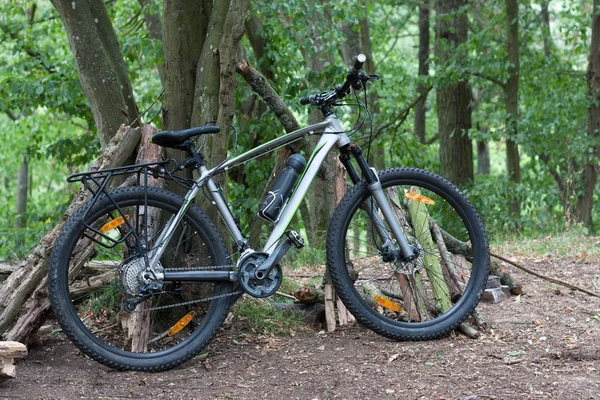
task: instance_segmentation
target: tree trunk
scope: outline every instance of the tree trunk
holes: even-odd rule
[[[472,96],[470,88],[465,80],[460,80],[437,90],[437,104],[440,144],[439,149],[442,173],[453,182],[459,186],[463,186],[473,181],[474,176],[472,144],[468,134],[471,124],[471,111],[470,104]],[[460,46],[466,42],[467,36],[467,23],[466,14],[459,12],[467,3],[463,0],[436,1],[436,33],[435,52],[441,66],[446,65]]]
[[[549,8],[550,0],[543,0],[541,7],[541,17],[543,25],[542,26],[542,32],[544,43],[544,53],[547,58],[552,54],[552,50],[554,46],[554,43],[552,39],[550,27],[550,23]]]
[[[57,225],[42,238],[36,247],[32,250],[22,266],[9,276],[0,289],[0,334],[6,331],[14,323],[12,330],[4,335],[10,340],[25,341],[43,324],[43,316],[50,306],[47,296],[46,278],[51,249],[67,219],[82,205],[90,198],[86,189],[82,187]],[[101,156],[91,169],[95,170],[120,166],[131,156],[140,139],[140,131],[122,126],[103,151]]]
[[[162,34],[163,42],[165,84],[165,93],[162,112],[162,130],[180,130],[192,127],[192,116],[194,100],[194,91],[199,60],[207,31],[208,23],[212,10],[212,1],[206,0],[187,0],[177,1],[163,0],[163,29]],[[166,156],[181,161],[188,156],[182,152],[174,149],[166,149]],[[168,189],[183,196],[186,190],[175,183],[167,184]],[[189,168],[179,174],[185,177],[192,178],[192,172]]]
[[[596,143],[600,134],[600,0],[594,0],[593,5],[592,30],[592,38],[590,48],[590,54],[588,68],[587,79],[589,95],[592,100],[588,109],[588,120],[587,135]],[[600,148],[596,145],[592,155],[588,155],[588,159],[583,171],[583,192],[578,195],[577,212],[577,218],[581,222],[588,228],[592,228],[592,215],[593,195],[598,173],[598,157],[600,157]]]
[[[74,56],[80,82],[91,108],[99,134],[102,147],[106,146],[122,124],[128,124],[137,118],[138,112],[126,67],[121,54],[119,44],[111,21],[103,1],[99,0],[79,1],[61,0],[51,0],[58,13],[64,25],[69,43]]]
[[[487,142],[481,140],[477,140],[477,175],[490,175],[490,166],[489,147]]]
[[[506,149],[507,171],[509,179],[516,185],[519,185],[521,180],[519,148],[516,141],[518,136],[518,99],[519,77],[519,42],[518,19],[518,0],[506,0],[507,26],[507,49],[509,65],[508,70],[508,79],[504,87],[504,94],[507,117],[506,124]],[[520,200],[513,194],[509,198],[509,213],[514,224],[518,229],[520,214]],[[509,193],[515,193],[514,191],[510,191]]]
[[[18,229],[25,227],[25,216],[27,205],[28,181],[29,162],[29,158],[25,153],[23,156],[23,162],[20,167],[18,172],[17,187],[17,197],[16,208],[15,227]]]
[[[420,78],[427,77],[429,72],[429,64],[430,32],[430,7],[429,0],[423,0],[418,4],[419,14],[419,37],[418,60],[418,74]],[[419,140],[422,144],[426,142],[426,107],[427,93],[423,83],[419,82],[417,89],[417,94],[423,97],[415,104],[415,112],[414,127],[415,133]]]

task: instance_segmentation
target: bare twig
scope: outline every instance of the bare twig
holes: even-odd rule
[[[517,263],[499,255],[490,252],[491,256],[508,263],[530,274],[553,283],[569,288],[573,290],[580,291],[587,294],[591,296],[600,298],[600,294],[581,288],[580,287],[560,280],[542,275],[527,268]]]
[[[408,116],[411,109],[416,106],[416,104],[426,97],[428,93],[432,90],[433,86],[431,86],[424,88],[424,91],[418,96],[408,105],[398,113],[396,117],[395,117],[389,122],[379,127],[373,136],[375,138],[379,136],[383,131],[391,126],[396,124],[401,125],[405,121]]]
[[[296,297],[286,294],[282,292],[277,291],[276,294],[283,297],[294,300],[297,300]]]

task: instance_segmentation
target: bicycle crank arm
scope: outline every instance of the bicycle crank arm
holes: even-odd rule
[[[237,281],[238,277],[237,272],[231,271],[175,271],[171,272],[165,271],[164,274],[164,281]]]
[[[286,233],[287,237],[256,270],[254,274],[256,279],[262,279],[267,276],[268,276],[271,271],[279,262],[288,251],[292,245],[298,249],[304,247],[304,241],[298,233],[294,231],[287,231]]]

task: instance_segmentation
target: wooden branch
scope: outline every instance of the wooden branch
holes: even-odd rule
[[[82,295],[99,289],[113,282],[115,278],[115,270],[111,270],[113,271],[108,271],[101,274],[86,278],[75,282],[69,286],[69,291],[72,297],[78,297]]]
[[[479,73],[471,71],[468,71],[469,74],[475,76],[482,78],[496,84],[502,88],[503,89],[505,89],[506,84],[494,77]]]
[[[324,286],[324,297],[325,313],[327,329],[328,332],[332,332],[335,331],[336,324],[335,311],[335,295],[333,287],[331,283],[326,283]]]
[[[508,263],[528,273],[537,277],[556,284],[569,288],[573,290],[582,292],[587,294],[591,296],[600,298],[600,294],[581,288],[578,286],[553,278],[545,276],[529,269],[517,263],[499,255],[490,252],[491,256]]]
[[[282,297],[284,297],[292,300],[296,300],[296,297],[287,294],[279,291],[277,291],[276,294]]]
[[[453,305],[451,299],[447,283],[442,279],[443,275],[440,261],[432,254],[436,253],[437,247],[433,240],[429,227],[429,222],[431,218],[428,212],[426,205],[417,201],[409,201],[407,208],[415,233],[415,237],[419,238],[419,242],[423,248],[425,270],[428,276],[438,312],[445,312],[451,309]],[[420,194],[417,188],[411,187],[410,192]]]
[[[432,221],[431,226],[434,238],[441,255],[442,263],[441,263],[444,276],[450,290],[450,294],[452,299],[458,298],[464,291],[464,284],[461,279],[460,279],[455,267],[454,262],[449,251],[448,251],[442,236],[441,231],[436,221]]]
[[[236,71],[245,79],[252,89],[255,92],[261,97],[277,117],[288,133],[300,129],[300,126],[293,114],[268,82],[266,78],[252,67],[248,62],[244,60],[237,65]]]
[[[429,86],[425,88],[424,87],[424,91],[412,101],[412,102],[399,112],[397,114],[390,122],[386,123],[379,127],[375,133],[374,132],[373,138],[377,138],[384,130],[397,123],[402,124],[406,119],[411,109],[416,106],[417,103],[427,96],[430,91],[432,90],[433,86]]]
[[[480,334],[479,331],[474,328],[466,323],[461,323],[459,327],[460,331],[470,338],[474,339],[479,337]]]

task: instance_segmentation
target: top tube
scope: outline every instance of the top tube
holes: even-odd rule
[[[221,165],[208,171],[210,175],[221,173],[229,169],[240,165],[248,161],[266,154],[291,143],[301,139],[308,135],[323,133],[326,128],[331,125],[331,121],[328,119],[308,126],[284,135],[261,145],[229,160]]]

